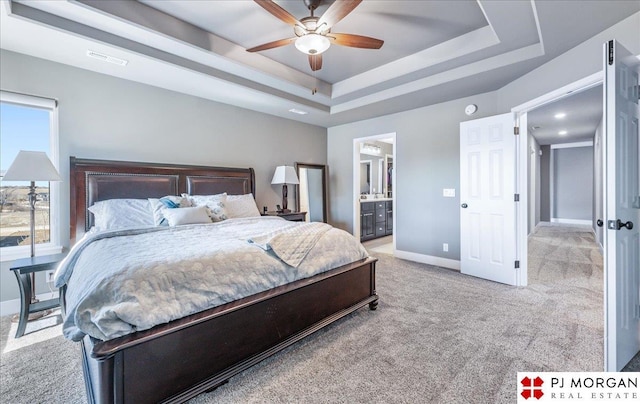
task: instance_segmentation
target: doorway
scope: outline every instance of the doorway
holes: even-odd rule
[[[585,90],[573,92],[567,96],[527,111],[528,180],[527,184],[528,236],[528,285],[534,288],[538,287],[553,288],[559,293],[570,291],[569,296],[590,297],[591,306],[583,308],[597,314],[603,310],[604,283],[603,279],[604,263],[602,252],[602,232],[597,232],[596,219],[602,216],[602,158],[603,106],[602,84]],[[593,322],[593,326],[603,330],[604,322]]]
[[[381,253],[394,254],[396,247],[395,227],[396,219],[396,202],[397,198],[395,172],[396,132],[353,139],[353,235],[363,242],[368,243],[366,247]]]

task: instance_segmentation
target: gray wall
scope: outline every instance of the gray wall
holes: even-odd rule
[[[472,119],[464,114],[465,105],[476,103],[480,109],[473,119],[496,114],[496,93],[488,93],[431,106],[330,128],[328,132],[328,163],[331,168],[330,183],[330,221],[336,226],[352,232],[353,216],[353,153],[353,139],[358,138],[396,132],[396,158],[394,162],[396,178],[394,186],[396,227],[396,248],[403,251],[458,260],[460,256],[459,187],[459,122]],[[442,198],[442,188],[453,188],[457,190],[455,198]],[[442,243],[449,243],[449,252],[442,252]]]
[[[59,99],[60,173],[63,178],[69,178],[69,156],[88,158],[242,167],[254,167],[256,174],[256,200],[260,208],[265,205],[273,209],[281,199],[281,187],[269,184],[276,166],[283,164],[292,165],[297,161],[326,165],[326,129],[178,93],[8,51],[2,50],[0,57],[1,89]],[[19,298],[16,281],[7,269],[8,263],[2,263],[0,270],[0,301]],[[61,182],[62,207],[62,241],[68,240],[69,206],[69,182]],[[293,192],[290,192],[290,205],[294,206]],[[37,287],[41,291],[47,290],[43,284]]]
[[[583,220],[593,221],[593,182],[594,164],[593,159],[594,155],[593,146],[587,147],[563,148],[553,150],[553,218]]]
[[[546,222],[550,222],[551,218],[551,207],[550,192],[551,186],[550,175],[551,153],[551,147],[548,145],[544,145],[540,147],[542,154],[540,157],[540,221]]]
[[[602,70],[602,47],[607,40],[615,38],[636,55],[640,53],[640,38],[637,28],[640,24],[640,13],[637,13],[494,92],[345,125],[328,128],[328,161],[332,171],[330,178],[330,219],[334,225],[351,231],[353,219],[352,139],[397,131],[396,157],[397,195],[398,199],[394,210],[397,220],[395,231],[398,250],[459,260],[459,198],[441,198],[443,187],[459,187],[459,122],[470,119],[462,113],[465,104],[476,103],[480,106],[479,112],[473,119],[509,111],[514,107]],[[540,220],[550,220],[545,192],[545,151],[540,162]],[[442,242],[449,242],[449,253],[441,252]]]

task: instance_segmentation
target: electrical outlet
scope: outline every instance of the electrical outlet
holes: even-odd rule
[[[448,243],[443,243],[443,250],[444,252],[448,252]]]
[[[47,283],[52,283],[54,282],[54,278],[55,272],[54,270],[50,270],[45,272],[45,279]]]

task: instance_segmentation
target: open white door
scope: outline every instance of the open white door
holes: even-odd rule
[[[460,150],[461,252],[461,272],[470,275],[502,283],[513,285],[517,285],[516,240],[516,204],[515,200],[516,178],[516,136],[514,136],[514,119],[511,113],[460,123]]]
[[[639,60],[618,43],[612,40],[605,44],[604,53],[605,58],[604,115],[606,133],[604,177],[606,227],[605,236],[605,367],[607,371],[619,371],[640,349],[640,232],[640,210],[639,119]]]

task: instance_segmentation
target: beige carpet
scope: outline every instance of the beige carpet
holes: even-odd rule
[[[377,287],[381,302],[376,312],[362,309],[237,376],[216,391],[194,398],[193,403],[416,403],[511,403],[515,401],[518,371],[600,371],[603,367],[602,262],[590,232],[579,229],[542,227],[530,240],[530,287],[515,288],[462,275],[457,272],[397,259],[385,254],[379,254]],[[10,403],[50,402],[77,403],[85,401],[78,345],[57,337],[2,354],[0,398]],[[7,318],[1,318],[2,351],[7,343]]]
[[[13,321],[8,324],[8,333],[6,343],[3,348],[2,353],[6,353],[20,349],[28,348],[32,345],[54,338],[59,337],[62,333],[62,321],[60,309],[51,312],[42,318],[28,322],[23,336],[19,338],[15,338],[18,323]]]
[[[382,245],[372,248],[368,251],[375,255],[377,253],[392,255],[394,254],[393,247],[393,243],[390,243]]]

